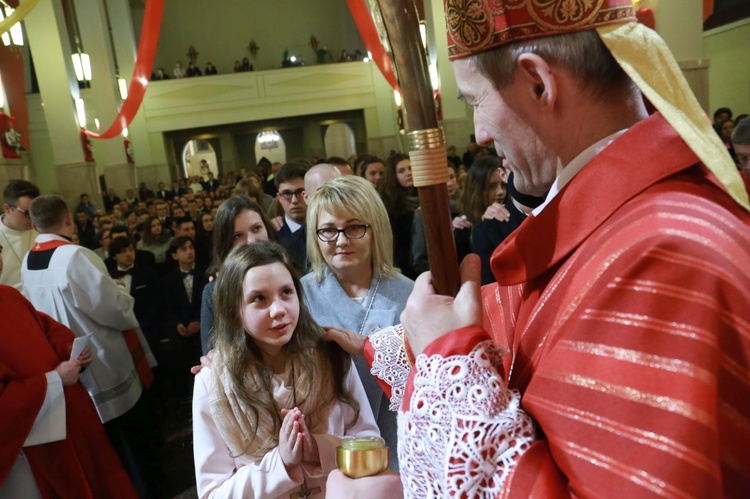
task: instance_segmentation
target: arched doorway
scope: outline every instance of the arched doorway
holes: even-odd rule
[[[272,163],[278,162],[283,164],[286,163],[286,146],[283,137],[275,130],[261,132],[256,136],[255,145],[255,157],[258,159],[264,157]]]
[[[218,177],[218,167],[216,154],[211,144],[205,140],[191,140],[185,146],[182,153],[183,172],[185,177],[202,176],[206,181],[208,172],[213,173],[215,177]]]
[[[356,145],[354,132],[348,124],[344,123],[336,123],[327,127],[324,138],[324,145],[326,153],[326,157],[336,156],[344,158],[348,158],[353,155],[356,155]]]

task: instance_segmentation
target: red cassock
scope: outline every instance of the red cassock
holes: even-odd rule
[[[447,334],[427,347],[425,355],[466,355],[489,335],[510,351],[497,369],[511,389],[521,392],[521,406],[536,424],[539,439],[521,456],[502,490],[506,497],[722,497],[745,497],[750,489],[750,215],[732,201],[665,120],[658,113],[632,127],[591,161],[537,216],[531,217],[495,251],[491,262],[498,284],[482,288],[485,332],[476,326]],[[414,381],[431,373],[419,371],[419,361],[406,382],[402,411],[414,413]],[[481,421],[484,416],[479,410],[472,421]]]
[[[0,426],[0,483],[5,480],[14,462],[23,448],[41,493],[46,498],[68,497],[83,498],[99,497],[116,498],[138,497],[108,440],[93,404],[86,390],[78,383],[64,387],[66,419],[66,439],[27,447],[23,446],[43,403],[47,387],[45,373],[53,370],[61,362],[69,358],[74,335],[69,329],[36,310],[16,289],[0,285],[0,316],[3,322],[0,346],[0,412],[3,422]]]

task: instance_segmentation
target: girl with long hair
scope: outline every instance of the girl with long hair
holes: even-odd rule
[[[161,222],[157,217],[150,217],[145,224],[139,241],[137,242],[136,249],[148,251],[154,254],[156,264],[161,265],[165,263],[166,255],[171,237],[167,230],[166,231]]]
[[[193,403],[193,429],[197,492],[200,497],[287,497],[315,492],[324,497],[326,477],[335,466],[335,450],[342,436],[377,436],[378,432],[363,389],[349,356],[334,343],[320,340],[323,333],[304,305],[300,281],[286,252],[278,243],[262,241],[235,248],[227,258],[218,275],[215,300],[216,320],[216,343],[211,369],[204,369],[196,376]]]
[[[222,202],[216,213],[213,228],[212,263],[208,270],[209,276],[215,277],[227,256],[234,246],[265,240],[279,241],[276,232],[264,212],[255,201],[245,196],[239,195]],[[214,326],[213,297],[215,282],[210,282],[204,287],[201,305],[201,341],[203,354],[207,353],[210,348],[210,341],[212,330]]]
[[[378,189],[389,216],[394,242],[394,262],[407,277],[416,277],[411,269],[411,242],[414,213],[419,206],[419,202],[413,180],[409,156],[403,153],[395,153],[386,160],[386,171],[385,176]]]

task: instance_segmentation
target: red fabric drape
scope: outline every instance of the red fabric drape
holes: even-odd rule
[[[714,11],[714,0],[703,0],[703,19],[704,23],[713,13]]]
[[[392,62],[381,43],[373,20],[371,16],[365,0],[347,0],[347,2],[356,25],[368,51],[372,54],[372,59],[376,64],[385,78],[394,90],[399,90],[399,86],[393,69]]]
[[[131,122],[139,109],[146,91],[155,57],[159,36],[164,4],[164,0],[147,0],[138,49],[136,62],[128,89],[128,97],[124,102],[119,113],[109,128],[104,133],[99,134],[86,130],[87,136],[97,139],[109,139],[118,136]]]

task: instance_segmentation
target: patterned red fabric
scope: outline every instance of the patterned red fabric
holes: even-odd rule
[[[750,221],[750,215],[731,200],[659,114],[638,123],[602,152],[536,217],[529,218],[493,255],[492,264],[499,285],[484,287],[485,328],[496,341],[511,348],[512,354],[504,364],[508,386],[522,393],[522,407],[537,423],[547,449],[536,445],[520,459],[504,491],[508,497],[529,497],[531,490],[545,490],[544,497],[559,495],[617,497],[742,497],[750,488]],[[466,329],[449,336],[467,336]],[[444,353],[438,345],[430,353]]]
[[[631,0],[445,0],[445,9],[448,40],[449,60],[465,57],[513,42],[592,29],[600,26],[631,21],[637,21]]]
[[[69,329],[36,310],[16,289],[0,285],[0,314],[3,318],[3,340],[0,344],[0,411],[6,424],[0,425],[0,481],[4,480],[22,448],[42,404],[46,390],[45,373],[53,370],[60,362],[69,358],[74,335]],[[23,448],[44,498],[64,497],[87,498],[94,497],[135,498],[137,494],[107,438],[93,403],[81,384],[64,386],[67,436],[64,440]]]

